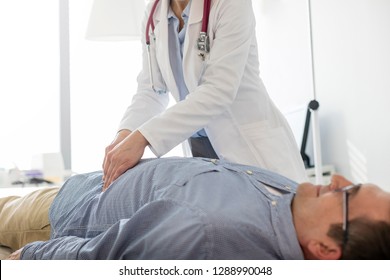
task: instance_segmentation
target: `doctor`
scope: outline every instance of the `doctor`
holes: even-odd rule
[[[139,162],[147,145],[159,157],[164,155],[177,145],[188,139],[193,156],[225,159],[233,162],[265,168],[279,173],[297,181],[305,181],[306,177],[303,163],[291,131],[284,117],[271,100],[259,76],[258,48],[255,33],[255,20],[251,0],[159,0],[150,1],[143,24],[143,68],[138,77],[138,89],[119,126],[118,133],[113,141],[106,149],[103,165],[104,175],[104,191],[119,176]],[[177,103],[167,110],[170,92]]]

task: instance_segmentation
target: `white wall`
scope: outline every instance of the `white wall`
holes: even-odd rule
[[[390,150],[387,145],[390,141],[390,112],[388,108],[390,104],[390,78],[390,0],[311,0],[312,10],[316,91],[320,107],[321,136],[323,160],[323,164],[334,164],[338,172],[357,182],[369,181],[380,185],[384,188],[390,190],[390,177],[387,173],[390,166]],[[273,99],[284,112],[312,99],[310,65],[310,49],[307,0],[253,0],[258,20],[258,37],[261,60],[262,77]]]
[[[272,98],[282,111],[288,111],[310,101],[312,84],[310,79],[311,69],[309,32],[307,21],[307,12],[306,1],[300,0],[252,0],[257,20],[257,33],[261,63],[261,76]]]

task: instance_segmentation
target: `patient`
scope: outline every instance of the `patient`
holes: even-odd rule
[[[144,160],[117,179],[106,191],[102,193],[102,172],[95,172],[71,177],[57,193],[57,189],[43,189],[24,198],[10,198],[0,200],[0,244],[8,246],[15,250],[22,247],[11,255],[10,259],[316,259],[390,259],[390,194],[371,184],[355,185],[341,176],[334,176],[329,186],[314,186],[308,183],[298,184],[277,174],[257,168],[216,160],[197,158],[162,158],[160,159]],[[49,211],[50,226],[46,216]],[[48,234],[51,225],[50,240]]]

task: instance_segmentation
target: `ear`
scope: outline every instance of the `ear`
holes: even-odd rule
[[[341,255],[341,249],[336,243],[332,242],[325,242],[317,240],[310,240],[307,245],[307,248],[310,253],[310,255],[314,257],[314,259],[325,260],[335,260],[340,259]]]

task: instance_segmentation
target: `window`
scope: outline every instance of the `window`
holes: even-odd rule
[[[58,21],[59,23],[58,1],[48,0],[8,0],[0,2],[0,121],[0,168],[9,168],[15,165],[21,169],[29,169],[32,156],[39,153],[50,152],[59,152],[59,34]]]
[[[0,168],[11,168],[15,165],[21,169],[29,169],[32,156],[36,154],[45,153],[60,152],[60,47],[59,43],[60,33],[59,27],[60,17],[60,0],[8,0],[0,2],[0,127],[1,131],[0,144]],[[136,78],[141,68],[141,41],[105,42],[89,41],[85,39],[86,28],[93,0],[69,0],[70,66],[70,103],[71,124],[71,148],[72,170],[78,173],[101,169],[105,148],[113,139],[116,133],[118,124],[136,89]],[[166,156],[182,155],[182,148],[178,147]],[[151,151],[146,150],[144,157],[154,157]]]

